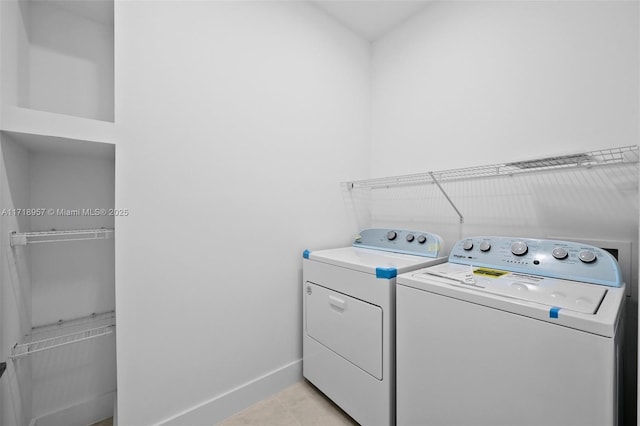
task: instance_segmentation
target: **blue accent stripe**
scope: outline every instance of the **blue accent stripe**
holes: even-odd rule
[[[376,269],[376,278],[380,278],[387,279],[395,278],[397,275],[397,269],[392,267],[388,268],[378,267]]]
[[[552,318],[558,318],[559,312],[561,308],[557,307],[552,307],[549,312],[549,317]]]
[[[303,258],[305,259],[309,259],[309,256],[311,252],[308,250],[304,250],[303,253]]]

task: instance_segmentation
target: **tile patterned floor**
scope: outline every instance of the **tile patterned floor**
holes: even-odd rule
[[[358,424],[305,379],[262,401],[257,403],[219,423],[218,426],[337,426],[357,426]]]

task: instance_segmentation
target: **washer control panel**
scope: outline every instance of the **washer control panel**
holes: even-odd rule
[[[360,233],[354,240],[353,246],[358,247],[386,251],[428,257],[437,257],[441,256],[444,249],[442,238],[436,234],[423,231],[403,230],[395,229],[372,228],[363,230]]]
[[[606,250],[586,244],[566,241],[509,237],[470,237],[458,241],[452,249],[449,255],[449,262],[502,270],[571,280],[616,287],[622,286],[621,272],[617,260]]]

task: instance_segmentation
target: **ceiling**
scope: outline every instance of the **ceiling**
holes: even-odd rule
[[[114,20],[114,5],[113,0],[30,0],[28,1],[44,2],[48,2],[69,12],[108,26],[113,26]]]
[[[310,0],[310,2],[361,36],[370,41],[375,40],[405,21],[428,4],[430,0]]]
[[[375,40],[406,20],[429,3],[429,0],[309,0],[309,2],[361,36],[370,41]],[[113,25],[113,0],[31,0],[35,1],[50,1],[71,12],[106,25]]]

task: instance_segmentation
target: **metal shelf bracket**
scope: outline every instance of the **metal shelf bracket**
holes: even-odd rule
[[[462,224],[464,223],[464,218],[462,214],[451,199],[435,177],[432,171],[428,173],[430,175],[433,181],[438,188],[449,203],[458,215],[459,217],[459,223]]]

